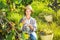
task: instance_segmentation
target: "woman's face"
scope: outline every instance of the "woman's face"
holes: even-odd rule
[[[30,9],[26,9],[26,15],[31,15],[31,10]]]

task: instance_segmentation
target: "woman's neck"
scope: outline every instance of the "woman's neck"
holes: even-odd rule
[[[25,17],[29,20],[30,19],[30,15],[28,15]]]

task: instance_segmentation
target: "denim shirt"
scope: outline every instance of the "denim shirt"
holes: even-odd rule
[[[26,20],[26,23],[23,25],[22,30],[27,32],[26,30],[28,30],[28,35],[29,34],[31,34],[35,36],[36,38],[36,33],[35,32],[37,28],[36,20],[33,18],[31,16],[29,20],[26,19],[26,17],[24,17],[21,21],[25,19]],[[34,29],[34,30],[29,29],[31,28],[26,28],[28,24],[31,24]]]

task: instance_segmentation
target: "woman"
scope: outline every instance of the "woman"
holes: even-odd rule
[[[30,39],[32,40],[36,40],[37,38],[35,31],[36,31],[36,20],[35,19],[31,17],[32,11],[32,7],[29,5],[27,5],[25,11],[25,16],[22,20],[23,25],[22,30],[24,31],[30,35]]]

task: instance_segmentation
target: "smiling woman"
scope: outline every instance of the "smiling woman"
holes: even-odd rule
[[[35,19],[31,17],[32,9],[33,8],[29,5],[27,5],[25,11],[25,16],[22,21],[23,24],[22,31],[28,33],[30,35],[30,39],[32,40],[36,40],[37,38],[35,31],[36,31],[36,23]]]

